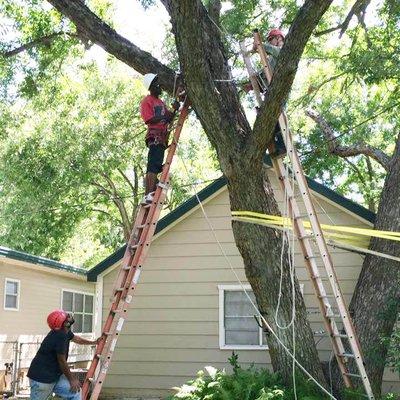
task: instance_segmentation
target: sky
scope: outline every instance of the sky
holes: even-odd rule
[[[142,49],[149,52],[155,57],[162,60],[162,51],[163,41],[166,33],[169,28],[169,17],[167,12],[162,5],[155,5],[146,10],[140,5],[139,1],[135,0],[116,0],[115,5],[116,9],[114,18],[115,28],[117,32]],[[100,65],[104,64],[107,55],[104,50],[97,46],[93,46],[88,56],[97,60]],[[136,75],[135,71],[131,70],[131,74]]]

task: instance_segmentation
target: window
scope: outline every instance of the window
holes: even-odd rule
[[[92,333],[93,329],[93,295],[77,292],[62,290],[62,309],[67,312],[73,313],[75,322],[72,326],[72,330],[76,333]]]
[[[18,280],[6,278],[5,280],[4,301],[4,309],[7,310],[13,310],[18,311],[19,309],[19,301],[20,285],[20,281]]]
[[[258,349],[267,347],[264,333],[254,317],[257,313],[244,292],[241,286],[233,285],[219,285],[219,305],[220,349]],[[245,285],[245,289],[254,303],[255,297],[249,285]]]

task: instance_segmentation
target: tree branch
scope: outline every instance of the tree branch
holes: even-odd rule
[[[366,9],[369,4],[371,0],[357,0],[354,4],[343,22],[335,27],[334,27],[321,31],[315,33],[316,37],[324,35],[335,31],[340,30],[339,37],[343,37],[342,36],[348,28],[350,22],[355,14],[358,18],[360,23],[366,31],[366,26],[364,21],[365,17]]]
[[[314,110],[308,109],[305,114],[315,121],[320,128],[327,141],[328,149],[331,154],[334,154],[344,158],[363,154],[372,158],[384,167],[388,171],[390,164],[391,158],[381,150],[370,146],[364,143],[360,143],[350,146],[343,146],[338,143],[334,131],[320,114]]]
[[[26,51],[38,46],[48,46],[58,37],[64,35],[68,36],[72,38],[79,38],[79,35],[69,32],[54,32],[54,33],[38,38],[16,48],[6,52],[2,54],[3,57],[8,58],[12,57]]]
[[[271,139],[273,130],[279,115],[290,92],[300,59],[311,34],[324,14],[327,10],[332,2],[332,0],[307,0],[298,12],[286,38],[285,43],[278,57],[271,83],[264,102],[256,119],[254,127],[254,133],[256,137],[256,147],[264,150]]]
[[[350,11],[344,21],[341,25],[341,29],[339,37],[340,37],[344,34],[348,27],[350,22],[355,14],[358,18],[360,23],[363,24],[365,16],[366,9],[369,4],[371,0],[356,0]]]
[[[141,74],[145,74],[151,72],[158,74],[160,83],[165,90],[172,94],[175,74],[172,70],[160,62],[149,53],[144,51],[120,35],[113,29],[98,17],[86,6],[82,0],[76,0],[72,1],[66,0],[48,0],[56,9],[71,20],[76,25],[77,31],[84,35],[88,39],[101,47],[106,51],[133,68]]]
[[[89,209],[93,212],[97,212],[105,215],[110,218],[109,219],[110,221],[114,221],[115,224],[116,222],[119,226],[123,227],[123,225],[122,221],[118,219],[113,216],[108,212],[104,210],[95,208],[94,208]]]
[[[213,21],[215,23],[219,26],[220,26],[220,19],[221,5],[221,1],[219,0],[209,0],[209,2],[207,8],[209,16]]]
[[[102,175],[105,179],[112,190],[112,191],[114,195],[112,200],[116,206],[119,211],[122,220],[125,240],[128,241],[130,236],[131,224],[125,205],[123,201],[119,195],[118,191],[114,183],[110,177],[106,174],[102,172]]]
[[[99,189],[101,194],[109,196],[111,199],[113,196],[113,194],[107,189],[102,185],[94,181],[89,182],[94,186],[98,188]]]
[[[294,107],[295,107],[299,106],[306,98],[307,99],[309,104],[317,94],[320,89],[325,85],[347,74],[347,71],[346,71],[330,77],[315,85],[310,85],[306,94],[297,99],[293,101]]]
[[[119,168],[117,168],[118,171],[123,178],[128,184],[131,189],[133,196],[137,196],[137,191],[136,191],[134,186],[130,180],[124,172]]]
[[[172,0],[161,0],[171,17],[172,29],[175,36],[176,44],[188,94],[194,109],[211,142],[217,150],[223,144],[230,153],[235,148],[244,148],[243,143],[250,133],[251,129],[241,104],[236,87],[231,80],[232,76],[225,49],[221,39],[219,29],[210,18],[206,9],[200,0],[188,0],[184,1]],[[225,139],[227,134],[230,138],[229,142]]]

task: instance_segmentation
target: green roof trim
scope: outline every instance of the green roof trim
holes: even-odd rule
[[[199,204],[196,196],[193,196],[175,209],[159,220],[155,231],[155,235],[160,232]],[[87,280],[90,282],[94,282],[97,280],[97,276],[103,272],[108,268],[123,258],[126,247],[127,246],[125,245],[119,249],[94,267],[87,272]],[[203,201],[222,188],[226,185],[226,180],[224,177],[220,177],[200,191],[198,194],[199,199]]]
[[[49,259],[42,257],[31,255],[30,254],[0,246],[0,257],[4,257],[7,258],[39,265],[59,270],[84,276],[87,274],[87,270],[73,266],[65,264]]]
[[[368,221],[373,223],[375,219],[375,214],[367,209],[346,198],[313,179],[307,178],[308,185],[314,192],[318,193],[342,207]],[[180,218],[185,214],[198,205],[197,196],[193,196],[171,212],[161,219],[159,221],[156,228],[155,234],[159,233],[168,226]],[[126,244],[87,272],[87,281],[92,282],[97,281],[97,276],[122,259],[126,248]],[[198,193],[198,197],[203,201],[225,186],[227,182],[223,175]],[[270,158],[266,155],[265,164],[272,166]]]

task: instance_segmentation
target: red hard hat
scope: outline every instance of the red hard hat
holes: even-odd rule
[[[62,327],[68,316],[68,315],[65,311],[61,310],[54,310],[48,315],[47,320],[48,326],[53,330],[60,330]]]
[[[268,33],[267,40],[273,39],[271,38],[275,37],[280,36],[284,39],[285,39],[285,36],[283,32],[279,29],[273,29]]]

